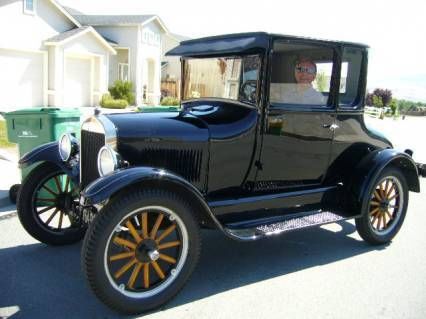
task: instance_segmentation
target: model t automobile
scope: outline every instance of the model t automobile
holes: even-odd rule
[[[58,245],[73,243],[85,236],[82,251],[83,271],[96,296],[112,308],[125,313],[137,313],[161,306],[181,289],[195,267],[200,251],[200,228],[214,228],[234,240],[249,241],[273,235],[353,218],[360,236],[373,245],[388,243],[399,231],[406,215],[409,191],[420,192],[419,175],[426,175],[423,166],[413,161],[411,151],[397,152],[382,134],[366,127],[363,116],[367,69],[367,47],[361,44],[319,40],[262,33],[246,33],[185,41],[167,54],[181,56],[182,68],[181,109],[177,112],[155,113],[136,112],[104,115],[96,114],[82,123],[80,143],[72,135],[63,135],[60,141],[42,145],[20,159],[20,166],[40,163],[23,183],[18,200],[18,212],[21,223],[30,234],[44,243]]]

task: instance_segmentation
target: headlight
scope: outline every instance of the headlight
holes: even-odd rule
[[[60,157],[64,162],[68,161],[71,156],[75,154],[78,149],[78,144],[76,140],[72,135],[68,133],[63,133],[65,134],[62,134],[59,140],[59,153]]]
[[[98,166],[98,171],[100,176],[104,176],[112,172],[118,168],[119,161],[118,156],[118,155],[112,148],[108,146],[103,146],[100,150],[98,154],[97,162]]]

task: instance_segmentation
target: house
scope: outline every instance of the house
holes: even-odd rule
[[[83,25],[54,0],[4,0],[0,4],[0,111],[6,111],[20,107],[43,106],[88,106],[97,104],[103,93],[107,91],[108,81],[109,57],[118,54],[112,45],[92,27]]]
[[[164,24],[158,16],[154,15],[93,15],[75,14],[73,17],[79,21],[82,25],[92,27],[106,39],[114,41],[117,55],[110,57],[109,66],[109,83],[111,86],[115,79],[128,80],[134,84],[135,93],[137,104],[141,104],[145,103],[154,105],[159,103],[161,95],[160,89],[161,73],[162,43],[162,37],[169,32]]]
[[[160,97],[161,61],[162,53],[161,48],[162,38],[168,31],[160,19],[154,15],[115,16],[111,15],[84,15],[77,11],[62,7],[56,0],[1,0],[0,8],[0,111],[4,112],[13,109],[34,106],[70,106],[77,107],[98,105],[102,96],[117,79],[133,81],[137,104],[158,104]]]

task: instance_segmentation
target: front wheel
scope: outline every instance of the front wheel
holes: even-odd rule
[[[392,167],[385,169],[375,181],[368,198],[364,199],[368,203],[365,203],[366,210],[361,217],[355,220],[357,230],[361,237],[370,244],[377,245],[388,243],[396,236],[402,225],[406,215],[408,204],[408,188],[406,180],[401,171]]]
[[[57,166],[51,163],[46,162],[38,166],[32,170],[23,183],[18,194],[17,203],[17,212],[21,223],[27,232],[36,239],[44,243],[52,245],[60,245],[71,244],[79,241],[83,238],[85,231],[85,227],[75,217],[74,210],[78,202],[78,188],[66,174]]]
[[[90,225],[83,244],[82,253],[82,267],[88,281],[96,296],[106,304],[117,311],[129,314],[141,313],[159,306],[171,299],[184,285],[192,272],[198,260],[200,249],[200,242],[199,227],[192,208],[184,199],[168,191],[156,190],[150,190],[124,195],[111,202],[104,207]]]

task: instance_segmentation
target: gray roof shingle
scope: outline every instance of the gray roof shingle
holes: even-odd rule
[[[89,28],[91,26],[84,26],[82,27],[76,28],[63,32],[52,37],[46,40],[46,42],[60,42],[79,33],[80,33]]]
[[[156,16],[154,15],[73,15],[75,19],[76,19],[83,25],[101,26],[104,25],[128,25],[141,24]]]

